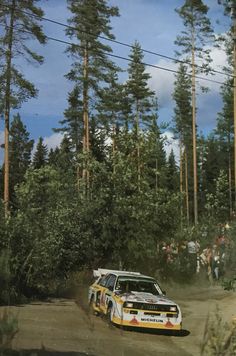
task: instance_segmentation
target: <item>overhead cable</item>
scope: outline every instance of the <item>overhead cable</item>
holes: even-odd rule
[[[127,47],[132,49],[134,46],[108,37],[100,35],[96,35],[91,32],[83,31],[83,30],[61,22],[45,17],[41,17],[37,15],[28,12],[21,9],[16,8],[15,11],[27,14],[28,15],[39,19],[40,20],[46,21],[63,27],[81,32],[93,37],[97,37],[107,41]],[[156,52],[149,50],[143,49],[141,48],[142,52],[146,53],[173,61],[179,63],[190,65],[189,61],[186,61],[178,59]],[[223,72],[213,69],[208,73],[212,75],[214,73],[234,78],[234,75],[229,73]],[[11,8],[11,5],[4,4],[0,4],[0,6]],[[200,70],[204,69],[202,66],[195,64],[195,68],[202,69]]]

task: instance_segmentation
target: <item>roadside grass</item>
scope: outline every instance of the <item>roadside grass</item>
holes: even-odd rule
[[[2,356],[7,349],[11,349],[12,345],[12,342],[15,336],[19,330],[18,327],[18,319],[16,315],[15,315],[6,308],[4,308],[0,313],[0,355]]]
[[[214,315],[209,315],[206,321],[203,339],[201,349],[200,356],[231,356],[236,355],[236,320],[232,320],[231,324],[223,321],[220,310],[217,305]]]

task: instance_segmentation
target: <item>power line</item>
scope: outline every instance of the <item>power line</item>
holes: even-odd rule
[[[112,39],[111,38],[99,35],[96,35],[90,32],[87,32],[77,28],[58,21],[50,19],[46,17],[41,17],[37,15],[28,12],[20,9],[14,9],[18,12],[24,13],[32,17],[38,18],[38,19],[52,23],[67,28],[75,30],[79,32],[85,33],[90,36],[97,37],[107,41],[127,47],[132,49],[134,46],[123,42]],[[156,52],[148,50],[142,49],[142,52],[150,54],[173,61],[179,63],[190,65],[191,64],[187,61],[181,60]],[[214,73],[234,78],[234,75],[212,69],[210,73],[210,74]],[[196,64],[195,63],[195,68],[202,69],[203,69],[203,67]],[[4,7],[10,8],[12,6],[5,4],[0,4]]]
[[[81,49],[85,49],[86,48],[82,46],[74,43],[56,38],[48,36],[45,37],[49,40],[50,40],[64,44],[77,47]],[[173,69],[168,68],[147,63],[145,62],[140,62],[145,66],[150,67],[173,73],[178,73],[178,71]],[[108,52],[106,52],[107,55],[111,57],[124,60],[129,62],[133,62],[132,59],[118,55],[113,54]],[[225,83],[214,80],[198,76],[193,76],[197,79],[206,81],[222,85]],[[192,74],[186,73],[189,77],[192,77]],[[98,50],[97,52],[96,50],[95,53],[99,54]]]
[[[76,44],[75,43],[49,36],[45,35],[45,38],[49,40],[64,44],[71,46],[77,47],[81,49],[86,49],[82,45]],[[141,62],[144,66],[153,68],[177,74],[179,72],[176,70],[172,69],[152,64],[144,62]],[[132,59],[118,55],[113,54],[107,51],[102,50],[107,54],[105,55],[107,55],[111,57],[124,60],[129,62],[133,62]],[[198,76],[195,75],[194,77],[199,80],[203,80],[209,82],[223,85],[226,83],[221,82],[211,79]],[[29,31],[23,30],[19,30],[22,32],[31,34],[31,32]],[[1,27],[9,28],[8,26],[2,25],[0,24]],[[192,74],[186,73],[187,76],[192,77]],[[93,52],[99,54],[99,51],[95,51]]]

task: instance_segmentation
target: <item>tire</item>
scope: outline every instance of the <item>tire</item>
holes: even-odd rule
[[[108,307],[106,316],[107,322],[110,327],[113,326],[112,317],[112,310],[113,306],[110,304]]]
[[[94,296],[93,294],[90,299],[89,306],[89,312],[92,316],[93,315],[95,314],[94,305],[95,301]]]

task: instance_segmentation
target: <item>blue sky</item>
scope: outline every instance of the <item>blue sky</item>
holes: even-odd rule
[[[32,99],[28,102],[23,104],[19,112],[33,139],[37,140],[39,136],[43,136],[49,147],[53,147],[60,142],[60,136],[53,133],[52,128],[59,126],[57,122],[63,118],[63,112],[67,106],[67,96],[72,86],[63,76],[69,71],[71,61],[65,53],[66,46],[49,40],[48,44],[43,47],[34,42],[30,43],[34,49],[45,57],[44,65],[38,67],[26,65],[23,60],[18,60],[18,64],[28,79],[34,82],[39,91],[38,99]],[[174,9],[183,5],[184,0],[110,0],[109,4],[118,6],[120,11],[120,17],[112,19],[113,32],[119,41],[131,44],[137,39],[143,48],[149,50],[173,57],[175,49],[174,40],[183,28],[181,20]],[[160,109],[159,114],[160,122],[169,122],[173,115],[173,103],[172,98],[174,74],[159,70],[147,68],[152,76],[150,85],[156,92],[159,99]],[[221,87],[217,84],[210,84],[211,91],[207,94],[199,94],[197,98],[198,111],[197,122],[200,130],[207,134],[214,127],[217,114],[220,110],[222,105],[219,93]],[[45,13],[45,17],[65,23],[70,14],[67,8],[66,0],[43,0],[39,2]],[[218,32],[226,32],[229,25],[229,20],[223,16],[222,8],[217,4],[217,0],[208,0],[204,2],[210,7],[209,13],[213,25]],[[66,40],[63,27],[43,21],[44,30],[46,35]],[[172,61],[145,54],[145,62],[173,69],[178,68]],[[225,61],[224,53],[214,49],[213,53],[214,65],[216,69],[220,70]],[[115,54],[128,57],[130,49],[117,45],[112,45]],[[119,59],[117,62],[121,68],[126,69],[128,63]],[[224,77],[216,76],[216,80],[223,81]],[[215,25],[219,18],[222,25]],[[0,131],[3,129],[3,122],[1,121]]]

